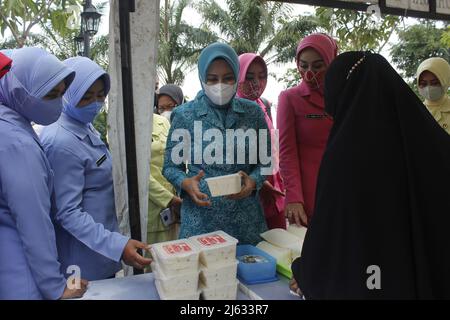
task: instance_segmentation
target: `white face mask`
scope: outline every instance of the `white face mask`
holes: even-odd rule
[[[237,85],[235,84],[231,85],[222,83],[218,83],[213,85],[208,85],[204,83],[203,85],[205,93],[210,100],[216,105],[221,106],[228,104],[236,93]]]
[[[170,122],[170,118],[172,113],[172,111],[164,111],[164,112],[160,114],[160,115],[164,117]]]
[[[436,101],[440,99],[443,96],[444,92],[443,88],[440,86],[425,86],[427,87],[419,88],[419,93],[426,99],[432,101]]]

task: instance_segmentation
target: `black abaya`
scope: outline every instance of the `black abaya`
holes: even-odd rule
[[[358,52],[348,52],[337,57],[328,69],[325,82],[325,109],[335,119],[319,173],[314,214],[305,238],[301,259],[291,266],[298,284],[307,299],[450,299],[450,152],[450,137],[435,121],[420,100],[384,58],[377,54]],[[373,266],[379,267],[380,289],[369,286],[378,273],[373,271]],[[364,59],[347,78],[349,71],[364,54]]]

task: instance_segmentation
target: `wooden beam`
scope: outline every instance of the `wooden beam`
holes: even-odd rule
[[[387,7],[385,0],[379,0],[379,4],[382,14],[396,15],[399,16],[437,20],[450,21],[450,15],[444,14],[436,13],[436,0],[429,0],[430,8],[430,12],[426,12],[399,8]],[[359,2],[343,1],[335,0],[272,0],[270,1],[292,3],[309,5],[314,6],[335,8],[352,10],[361,11],[365,12],[370,4],[363,3]]]

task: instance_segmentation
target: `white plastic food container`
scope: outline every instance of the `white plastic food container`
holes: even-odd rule
[[[300,239],[304,239],[307,231],[307,228],[303,226],[299,227],[296,225],[289,225],[287,229],[288,232],[300,238]]]
[[[273,245],[291,250],[291,257],[293,261],[298,257],[300,257],[303,244],[303,240],[297,236],[283,229],[275,228],[260,234],[263,239]]]
[[[206,287],[221,286],[231,283],[236,280],[237,272],[238,261],[236,260],[230,264],[226,264],[213,267],[201,267],[200,280]]]
[[[167,294],[162,288],[161,283],[160,281],[155,279],[155,286],[158,292],[159,296],[161,300],[199,300],[200,294],[201,294],[201,290],[199,290],[194,293],[188,293],[180,292],[176,294]]]
[[[169,276],[176,274],[196,271],[199,270],[199,251],[198,246],[194,245],[187,239],[180,239],[177,240],[153,244],[150,250],[154,259],[157,261],[158,265],[165,275]]]
[[[228,284],[221,286],[210,287],[202,286],[202,296],[204,300],[236,300],[237,296],[237,291],[239,282],[238,280],[234,280],[234,281]]]
[[[214,232],[190,237],[189,240],[196,246],[200,252],[200,262],[206,267],[216,267],[230,264],[236,260],[236,247],[238,240],[232,237],[223,231],[219,230]]]
[[[199,277],[200,271],[194,270],[189,273],[184,273],[176,275],[170,276],[165,275],[163,271],[159,268],[158,263],[153,262],[151,265],[152,270],[154,274],[155,280],[159,282],[159,286],[163,289],[165,295],[178,295],[182,292],[184,296],[185,295],[193,294],[198,291]]]
[[[218,196],[222,196],[239,193],[241,189],[241,177],[238,173],[233,174],[215,177],[204,179],[207,183],[212,196],[214,197]]]

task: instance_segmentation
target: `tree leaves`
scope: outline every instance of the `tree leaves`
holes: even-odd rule
[[[0,31],[3,37],[6,30],[9,29],[16,41],[16,47],[21,47],[26,44],[34,26],[40,24],[42,25],[50,22],[52,29],[60,33],[64,33],[67,29],[67,20],[70,15],[66,10],[66,5],[73,5],[80,6],[83,0],[39,0],[35,1],[31,0],[4,0],[0,2]]]
[[[392,46],[390,53],[394,63],[402,72],[402,76],[412,81],[415,75],[418,65],[424,60],[431,57],[442,57],[448,61],[450,58],[450,53],[449,46],[446,46],[441,43],[441,39],[446,29],[438,28],[434,22],[423,20],[421,24],[412,25],[404,30],[398,32],[399,42]]]
[[[296,45],[299,40],[307,34],[316,30],[317,26],[317,20],[307,16],[292,17],[292,6],[283,3],[260,0],[244,0],[238,1],[226,0],[226,9],[222,8],[216,1],[210,1],[202,0],[197,7],[199,11],[202,15],[206,26],[210,29],[217,28],[226,41],[240,54],[247,52],[257,52],[269,62],[286,62],[293,59],[295,54],[295,49],[292,44]]]

